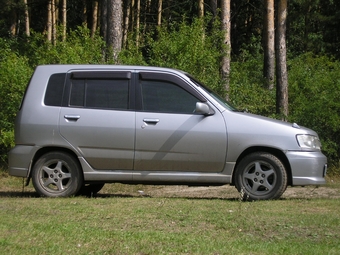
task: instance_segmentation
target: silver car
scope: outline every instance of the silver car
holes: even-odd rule
[[[182,71],[165,68],[133,66],[99,65],[47,65],[37,67],[29,83],[17,116],[15,126],[15,147],[9,152],[9,173],[14,176],[27,178],[27,185],[31,179],[36,190],[40,195],[51,197],[70,196],[84,192],[98,192],[105,183],[200,185],[208,186],[232,184],[249,200],[275,199],[280,197],[289,185],[293,186],[318,185],[325,184],[325,176],[327,169],[327,160],[320,150],[321,145],[318,136],[314,131],[297,125],[238,111],[190,75]]]

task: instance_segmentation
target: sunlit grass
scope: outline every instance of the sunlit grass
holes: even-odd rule
[[[235,192],[229,197],[223,197],[216,191],[209,197],[192,196],[184,193],[176,193],[177,187],[173,187],[174,193],[161,193],[164,187],[153,186],[110,184],[105,186],[102,192],[95,198],[80,197],[64,198],[38,198],[31,186],[22,189],[22,179],[8,176],[4,173],[0,174],[0,254],[148,254],[339,254],[340,246],[340,219],[339,214],[340,202],[339,198],[285,198],[274,201],[240,202]],[[340,191],[340,183],[332,183],[332,190]],[[141,190],[148,194],[158,194],[150,197],[139,195]],[[234,191],[229,188],[221,191]],[[199,193],[201,189],[193,189]]]

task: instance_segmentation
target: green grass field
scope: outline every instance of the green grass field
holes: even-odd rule
[[[96,197],[48,198],[38,198],[31,186],[22,189],[22,179],[10,177],[0,171],[0,254],[150,254],[340,254],[340,182],[332,182],[322,196],[287,196],[275,201],[241,202],[230,186],[219,190],[211,188],[211,195],[208,188],[204,189],[204,196],[201,189],[184,189],[183,193],[177,192],[182,187],[167,187],[108,184]],[[142,190],[150,196],[141,196],[138,190]],[[224,196],[219,192],[230,192],[230,196]],[[309,189],[315,194],[315,189]]]

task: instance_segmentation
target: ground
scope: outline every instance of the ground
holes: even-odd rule
[[[136,191],[124,192],[124,195],[138,196],[163,197],[171,197],[194,198],[210,198],[233,199],[239,199],[239,194],[235,187],[224,185],[226,186],[210,187],[199,187],[177,186],[139,186],[140,189]],[[306,187],[288,187],[284,194],[282,196],[283,199],[290,198],[299,198],[303,199],[308,198],[340,198],[340,186],[335,187],[323,186],[318,187],[314,186],[308,186]],[[105,188],[100,194],[108,194]]]
[[[169,198],[173,197],[188,198],[209,198],[232,199],[239,199],[239,194],[235,187],[229,185],[208,187],[170,186],[137,185],[110,184],[106,184],[102,190],[96,196],[108,197],[112,196],[133,197],[143,196],[154,197],[162,197]],[[288,187],[282,196],[283,199],[287,199],[292,198],[296,199],[327,198],[340,198],[340,182],[339,178],[327,178],[327,185],[317,186],[295,187]],[[9,177],[6,175],[0,176],[0,197],[17,197],[23,196],[28,197],[33,196],[37,196],[32,185],[32,184],[25,188],[22,178]]]

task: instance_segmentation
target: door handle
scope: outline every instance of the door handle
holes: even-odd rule
[[[79,115],[64,115],[64,118],[69,121],[78,121],[76,120],[80,119],[81,116]]]
[[[147,124],[155,125],[161,120],[157,119],[145,118],[144,120],[143,118],[143,122]]]

